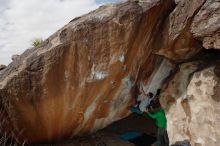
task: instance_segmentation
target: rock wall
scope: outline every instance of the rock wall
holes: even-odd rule
[[[155,96],[157,92],[157,90],[161,88],[165,80],[171,75],[175,68],[175,64],[174,64],[168,60],[167,59],[163,59],[161,63],[159,64],[157,68],[155,68],[150,77],[142,81],[144,82],[140,84],[142,84],[140,88],[144,87],[143,88],[144,92],[146,93],[150,92],[154,94]],[[143,89],[139,89],[140,91]]]
[[[215,72],[216,68],[216,65],[206,68],[200,71],[195,72],[191,77],[190,82],[189,79],[189,73],[195,71],[196,67],[195,63],[189,63],[181,66],[181,68],[174,78],[168,86],[164,91],[164,94],[162,94],[161,101],[167,109],[167,113],[168,125],[169,136],[171,143],[175,143],[177,141],[181,141],[186,140],[190,141],[192,146],[207,146],[205,145],[214,146],[218,146],[220,141],[220,132],[218,129],[220,128],[219,115],[219,103],[220,99],[219,92],[219,73]],[[185,74],[184,78],[178,78],[184,74]],[[174,87],[179,84],[178,88]],[[189,84],[184,84],[188,82],[189,81]]]
[[[57,141],[86,133],[93,132],[106,126],[115,121],[125,117],[129,114],[128,106],[132,104],[135,98],[133,98],[135,85],[142,78],[141,74],[147,78],[157,68],[156,64],[161,64],[160,57],[152,54],[153,48],[152,43],[154,39],[151,35],[159,31],[159,27],[162,23],[164,18],[173,7],[173,3],[162,1],[148,3],[128,2],[115,5],[111,5],[103,6],[89,14],[73,20],[50,37],[38,48],[29,49],[7,67],[7,68],[0,72],[0,103],[2,108],[1,117],[8,120],[1,124],[7,129],[3,128],[1,131],[7,133],[15,138],[20,142],[24,141],[28,143]]]
[[[217,78],[212,67],[197,73],[190,79],[191,75],[199,68],[200,64],[206,64],[200,56],[200,61],[181,65],[179,69],[174,68],[183,62],[188,62],[197,56],[202,49],[207,48],[219,49],[219,0],[213,0],[139,0],[132,0],[124,3],[106,5],[86,15],[74,19],[43,42],[39,47],[28,49],[7,67],[0,71],[0,121],[0,133],[4,133],[22,143],[52,142],[96,131],[105,127],[111,123],[129,115],[128,107],[133,104],[140,84],[144,83],[144,90],[155,92],[164,83],[161,101],[167,112],[169,133],[172,143],[178,140],[189,139],[195,145],[213,145],[217,143],[219,134],[216,130],[208,133],[206,127],[199,129],[198,125],[202,122],[213,129],[218,128],[214,114],[218,114],[218,97]],[[205,116],[197,113],[205,111],[214,113]],[[205,79],[207,72],[212,72]],[[173,78],[169,77],[170,73],[174,74]],[[178,70],[175,75],[173,70]],[[207,117],[213,120],[206,120]],[[215,98],[210,98],[215,94]]]
[[[219,27],[220,23],[220,16],[219,18],[220,10],[220,2],[217,0],[207,0],[199,11],[195,16],[192,24],[191,31],[195,37],[203,42],[203,47],[207,49],[216,48],[216,49],[220,49],[220,31]]]

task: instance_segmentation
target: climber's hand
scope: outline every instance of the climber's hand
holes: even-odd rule
[[[144,112],[148,113],[149,111],[147,107],[144,111]]]

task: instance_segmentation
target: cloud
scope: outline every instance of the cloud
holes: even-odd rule
[[[102,4],[112,2],[119,2],[124,0],[97,0],[95,1],[99,4]]]
[[[75,17],[79,16],[97,8],[100,5],[94,0],[0,0],[1,5],[0,8],[0,64],[8,64],[11,59],[10,59],[13,54],[21,54],[25,50],[31,46],[31,40],[35,38],[42,38],[44,39],[48,37],[57,30],[63,26]]]

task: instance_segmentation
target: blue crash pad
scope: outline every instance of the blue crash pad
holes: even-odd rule
[[[127,141],[131,139],[135,138],[142,135],[141,133],[134,131],[128,131],[130,132],[126,132],[120,135],[120,139]]]

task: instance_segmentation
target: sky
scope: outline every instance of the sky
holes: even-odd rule
[[[55,32],[74,18],[81,15],[88,13],[88,12],[97,8],[103,4],[117,2],[121,0],[0,0],[0,64],[8,65],[11,61],[11,56],[15,54],[20,54],[30,47],[34,38],[40,38],[45,39]]]

